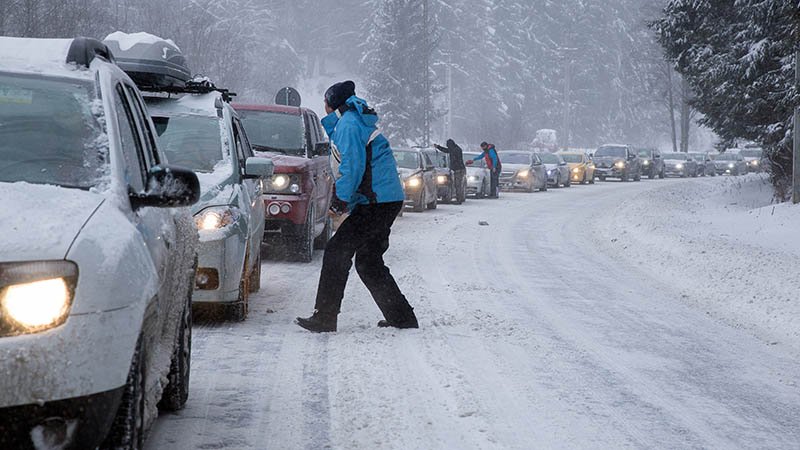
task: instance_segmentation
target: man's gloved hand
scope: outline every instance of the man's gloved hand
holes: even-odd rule
[[[331,204],[329,208],[329,214],[333,216],[340,216],[348,212],[348,203],[338,198],[335,194],[332,199]]]
[[[470,160],[468,160],[464,163],[469,166],[473,165],[474,161]]]

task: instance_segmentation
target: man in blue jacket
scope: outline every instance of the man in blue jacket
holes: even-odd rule
[[[379,327],[418,328],[418,323],[412,308],[400,290],[383,260],[383,254],[388,250],[391,226],[403,206],[404,192],[399,178],[395,160],[388,141],[377,129],[378,116],[363,100],[355,95],[355,85],[351,80],[331,86],[325,93],[325,106],[327,115],[321,122],[331,140],[332,146],[331,164],[336,180],[329,214],[333,216],[349,214],[326,246],[316,299],[315,310],[311,317],[295,319],[298,325],[312,332],[331,332],[335,331],[346,284],[354,255],[357,273],[370,292],[385,319],[377,323]]]
[[[476,157],[471,161],[467,161],[467,165],[471,165],[475,161],[483,159],[485,160],[486,166],[490,171],[490,198],[499,198],[498,191],[500,173],[502,169],[502,165],[494,145],[483,141],[481,144],[482,153]]]

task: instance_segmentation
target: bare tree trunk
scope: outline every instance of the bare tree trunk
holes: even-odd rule
[[[682,77],[681,82],[681,120],[680,124],[681,128],[681,152],[688,153],[692,112],[689,104],[690,96],[690,88],[688,82],[685,77]]]
[[[678,150],[676,131],[675,105],[675,101],[673,89],[674,86],[673,81],[672,68],[668,63],[666,69],[667,76],[668,105],[670,119],[671,131],[671,137],[673,148],[673,152],[677,152]]]

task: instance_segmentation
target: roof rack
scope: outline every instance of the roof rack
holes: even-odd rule
[[[103,43],[95,39],[84,37],[78,37],[73,39],[67,54],[66,63],[73,63],[79,66],[84,66],[88,68],[91,63],[96,57],[100,57],[112,63],[116,63],[114,56],[110,49]]]
[[[219,92],[225,102],[230,103],[237,94],[227,89],[219,88],[207,78],[191,80],[186,82],[184,87],[170,86],[166,87],[156,86],[139,86],[140,90],[148,92],[161,92],[171,94],[206,94],[214,92]]]

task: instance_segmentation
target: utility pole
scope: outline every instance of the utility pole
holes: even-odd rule
[[[452,99],[453,95],[452,76],[452,55],[448,53],[447,79],[448,87],[448,111],[446,119],[445,138],[452,138],[452,130],[453,108],[453,104]]]
[[[430,147],[431,133],[431,114],[430,109],[431,105],[430,72],[430,34],[428,17],[429,15],[428,6],[429,0],[423,0],[423,29],[424,62],[423,67],[424,73],[423,86],[424,94],[423,111],[423,147]]]
[[[562,125],[563,136],[561,138],[563,145],[561,146],[565,148],[569,146],[570,138],[570,133],[569,126],[570,128],[571,90],[571,80],[572,58],[568,55],[566,61],[565,75],[564,98],[563,120]]]
[[[793,175],[792,200],[794,204],[800,203],[800,106],[796,105],[794,111],[793,136]],[[796,50],[795,55],[796,59],[795,64],[795,85],[796,89],[800,90],[800,50]]]

